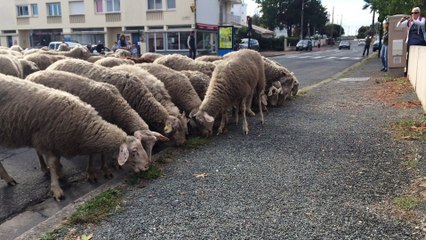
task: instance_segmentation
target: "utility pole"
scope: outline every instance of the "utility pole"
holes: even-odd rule
[[[303,38],[303,25],[304,9],[304,0],[302,0],[301,13],[301,17],[300,32],[300,40],[304,39]]]

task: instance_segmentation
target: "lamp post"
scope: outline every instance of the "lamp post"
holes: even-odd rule
[[[300,32],[300,40],[304,39],[303,38],[303,26],[304,10],[304,0],[302,0],[301,13],[301,17]]]

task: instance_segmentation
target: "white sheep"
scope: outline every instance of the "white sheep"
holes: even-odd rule
[[[169,139],[157,132],[150,131],[148,126],[135,110],[131,108],[127,102],[113,85],[107,83],[99,82],[72,73],[54,70],[44,70],[30,75],[25,79],[33,82],[44,85],[48,87],[64,91],[79,97],[80,99],[94,107],[95,109],[103,119],[118,126],[128,134],[133,135],[141,139],[148,156],[148,159],[151,163],[152,150],[157,140],[164,141]],[[91,181],[96,180],[94,169],[89,169],[88,176]],[[107,178],[111,174],[104,164],[103,166],[104,173]]]
[[[179,54],[171,54],[169,55],[165,55],[156,59],[153,63],[161,64],[170,68],[178,71],[187,70],[199,71],[211,77],[213,71],[216,65],[210,62],[199,61],[195,61],[192,59],[186,56]]]
[[[194,60],[196,61],[213,62],[219,60],[220,60],[224,57],[217,55],[204,55],[199,57],[198,57]]]
[[[96,61],[95,64],[111,68],[115,66],[124,65],[122,64],[130,65],[134,65],[135,63],[131,60],[122,58],[112,57],[105,57]]]
[[[205,74],[201,72],[197,71],[183,70],[185,71],[181,71],[189,80],[197,93],[201,100],[203,100],[208,87],[210,81],[210,77]]]
[[[39,51],[41,52],[37,52],[30,54],[24,55],[24,59],[34,62],[38,67],[40,70],[44,70],[53,63],[59,60],[67,58],[67,57],[63,55],[51,54],[46,53],[46,51]]]
[[[175,127],[172,123],[176,122],[173,116],[170,116],[165,108],[154,97],[144,84],[133,74],[120,71],[115,71],[111,69],[82,60],[76,59],[65,59],[56,62],[47,68],[47,70],[59,70],[74,73],[97,81],[109,83],[115,86],[124,98],[129,104],[149,125],[150,129],[168,134],[172,133]],[[181,139],[179,135],[172,135],[176,143],[185,142],[186,138]]]
[[[143,63],[134,65],[146,70],[151,74],[164,83],[164,85],[168,92],[174,104],[182,111],[188,114],[192,112],[196,112],[198,108],[201,103],[201,100],[198,95],[194,88],[191,84],[189,80],[184,74],[169,68],[163,65],[154,63]]]
[[[208,136],[212,134],[215,117],[222,113],[222,119],[218,134],[222,132],[224,127],[227,110],[235,106],[238,114],[240,107],[243,117],[243,133],[248,135],[248,126],[245,112],[249,112],[253,96],[257,95],[259,109],[261,109],[261,101],[265,88],[265,77],[263,60],[260,54],[252,50],[244,49],[228,55],[217,65],[215,69],[204,99],[199,108],[197,113],[191,115],[197,123],[202,134]],[[264,124],[263,112],[260,111],[261,124]]]
[[[21,63],[18,58],[13,55],[5,54],[0,54],[0,64],[1,68],[0,69],[0,73],[13,76],[20,78],[23,78],[23,69]]]
[[[131,65],[121,65],[111,68],[114,70],[129,72],[135,74],[145,85],[156,99],[156,100],[162,104],[170,115],[176,117],[177,122],[173,123],[174,128],[173,129],[174,132],[179,131],[173,135],[177,134],[182,135],[188,135],[187,120],[186,116],[180,112],[179,108],[174,104],[163,82],[159,80],[154,76],[147,71],[137,66]],[[180,145],[184,143],[176,143]]]
[[[59,201],[64,196],[58,180],[62,174],[59,165],[59,160],[61,156],[68,158],[78,155],[88,155],[96,153],[106,153],[117,157],[120,166],[129,161],[135,172],[144,171],[149,164],[147,155],[138,139],[133,136],[128,136],[124,131],[102,119],[91,106],[83,102],[79,98],[65,92],[49,88],[42,85],[10,76],[0,74],[0,95],[5,101],[0,101],[0,145],[11,148],[32,147],[38,152],[44,155],[51,174],[51,190],[55,199]],[[6,180],[9,185],[14,183],[1,170],[2,178]]]

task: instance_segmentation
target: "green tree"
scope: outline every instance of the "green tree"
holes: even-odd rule
[[[330,36],[332,38],[336,38],[340,37],[345,34],[344,28],[340,25],[336,24],[327,24],[325,27],[326,34]]]
[[[277,27],[281,29],[286,28],[290,36],[296,36],[300,35],[302,4],[304,3],[303,7],[304,11],[303,18],[303,36],[312,35],[317,31],[322,34],[325,34],[325,25],[328,21],[327,16],[327,11],[322,5],[320,0],[256,0],[256,3],[260,4],[262,14],[261,21],[262,25],[272,30]]]

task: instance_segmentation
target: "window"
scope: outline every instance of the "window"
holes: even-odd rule
[[[38,16],[39,14],[38,9],[38,5],[36,4],[31,4],[32,15],[34,16]]]
[[[20,5],[22,6],[17,6],[17,15],[18,17],[23,16],[29,16],[29,10],[28,5]]]
[[[106,0],[106,4],[107,12],[119,12],[120,10],[120,0]]]
[[[61,8],[60,3],[47,3],[47,6],[48,16],[61,16]]]
[[[167,38],[168,50],[178,50],[179,48],[179,34],[176,32],[171,32],[167,33]]]
[[[72,2],[69,2],[70,15],[83,15],[85,14],[85,10],[84,3],[83,1],[76,1]]]
[[[148,10],[158,10],[162,9],[162,0],[148,0]]]
[[[148,40],[149,48],[149,52],[155,52],[159,50],[164,50],[164,33],[158,33],[152,32],[154,33],[148,33]]]
[[[95,9],[96,13],[103,13],[103,1],[105,0],[95,0]]]
[[[167,7],[168,9],[172,9],[176,8],[176,4],[175,0],[167,0]]]

